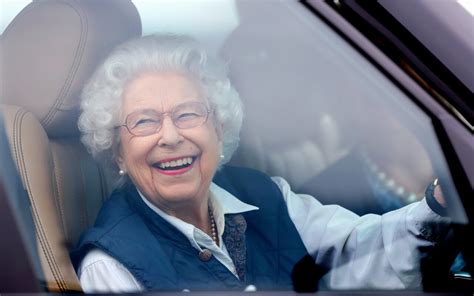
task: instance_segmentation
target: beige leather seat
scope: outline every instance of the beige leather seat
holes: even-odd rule
[[[57,292],[80,291],[79,283],[68,256],[68,248],[74,244],[83,230],[92,224],[103,200],[109,195],[103,172],[95,163],[80,143],[76,124],[78,113],[79,94],[86,80],[100,61],[116,45],[130,38],[141,35],[141,24],[137,10],[130,0],[103,0],[99,1],[85,0],[46,0],[32,2],[15,18],[5,31],[1,40],[2,81],[1,100],[3,104],[2,109],[14,159],[18,167],[25,189],[29,195],[36,231],[40,261],[44,272],[46,289]]]

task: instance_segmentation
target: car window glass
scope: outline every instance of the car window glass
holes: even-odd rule
[[[301,4],[288,1],[228,1],[209,12],[209,1],[197,1],[183,10],[182,2],[155,2],[160,8],[150,8],[151,3],[135,2],[141,14],[144,34],[166,32],[190,34],[206,44],[211,51],[216,52],[229,64],[230,76],[244,103],[245,113],[240,145],[231,162],[236,165],[254,168],[274,176],[284,177],[290,184],[294,192],[311,195],[324,204],[338,204],[360,215],[373,213],[382,214],[423,199],[427,186],[438,177],[449,205],[448,212],[455,222],[466,224],[467,219],[429,116],[386,76],[324,23],[309,12]],[[464,262],[460,259],[453,265],[455,270],[462,270]],[[166,16],[159,18],[160,12]]]
[[[147,35],[155,33],[175,33],[191,35],[206,45],[209,51],[214,52],[221,46],[224,40],[237,25],[238,19],[233,0],[223,0],[219,1],[211,0],[200,0],[191,2],[184,0],[162,0],[158,1],[140,0],[133,0],[142,21],[142,27],[143,35]]]
[[[422,199],[427,185],[437,177],[443,179],[445,191],[453,198],[453,215],[461,222],[467,222],[429,117],[386,77],[321,21],[313,16],[300,5],[287,2],[277,5],[266,0],[257,5],[242,1],[237,7],[241,21],[238,27],[227,40],[221,53],[230,62],[231,75],[246,107],[246,115],[240,148],[235,157],[236,162],[262,170],[272,175],[284,176],[297,192],[311,194],[324,203],[334,203],[342,205],[360,214],[385,212]],[[265,11],[267,18],[261,18],[256,11]]]
[[[19,12],[30,3],[33,1],[29,0],[2,0],[0,3],[0,34],[3,34],[4,31],[8,25]]]
[[[299,3],[287,1],[195,1],[192,6],[186,1],[167,0],[159,1],[133,0],[141,16],[144,35],[155,33],[171,33],[188,34],[203,42],[210,51],[219,55],[228,63],[230,77],[244,104],[244,124],[242,129],[240,145],[230,164],[252,168],[286,179],[295,193],[311,195],[324,204],[338,204],[360,215],[373,213],[382,214],[423,199],[426,187],[436,178],[440,180],[448,206],[448,215],[457,223],[464,224],[468,222],[450,172],[430,117],[401,89],[333,30]],[[30,1],[20,5],[20,1],[7,0],[1,2],[2,24]],[[463,269],[461,260],[456,268]],[[11,7],[19,8],[14,13]]]
[[[250,113],[262,113],[258,117],[261,139],[249,144],[250,139],[243,137],[242,146],[235,158],[244,164],[287,177],[296,190],[316,195],[323,201],[334,201],[328,196],[339,196],[343,205],[358,203],[354,196],[363,196],[365,191],[348,185],[344,193],[334,191],[344,179],[329,171],[332,165],[353,161],[353,154],[362,160],[369,171],[365,173],[373,193],[388,184],[392,195],[401,200],[373,211],[384,211],[394,206],[418,200],[422,197],[425,184],[439,174],[436,169],[447,168],[428,117],[377,71],[323,24],[311,15],[305,15],[301,6],[296,6],[286,11],[278,10],[279,5],[268,5],[269,1],[262,1],[260,9],[268,9],[267,18],[262,18],[231,1],[222,1],[216,6],[216,1],[197,1],[193,6],[184,1],[146,1],[134,0],[142,20],[144,34],[163,32],[190,34],[201,40],[213,51],[221,53],[230,63],[231,75]],[[2,31],[16,14],[31,1],[7,0],[1,3]],[[285,126],[284,121],[277,123],[263,114],[277,114],[283,118],[288,110],[284,104],[278,105],[286,100],[293,108],[293,114],[302,113],[297,124]],[[247,158],[239,159],[244,151],[260,145],[271,145],[276,151],[267,151],[264,161],[258,150]],[[302,177],[298,165],[288,165],[292,160],[312,166]],[[363,201],[359,207],[361,213],[375,209],[371,204]],[[319,186],[313,179],[316,175],[331,180]],[[258,123],[249,115],[243,129]],[[458,203],[456,215],[462,222],[466,219]],[[357,179],[347,176],[347,184],[357,183]],[[277,139],[291,141],[293,145],[277,143]],[[276,101],[271,111],[266,100]],[[445,190],[455,192],[454,187],[447,184]],[[281,132],[293,131],[292,135],[280,136]],[[350,172],[349,168],[341,168],[335,171]],[[245,37],[245,30],[255,31]],[[451,179],[448,173],[447,182],[452,186]],[[295,133],[295,125],[299,131]]]
[[[457,0],[457,1],[459,4],[460,5],[474,17],[474,2],[467,0]]]

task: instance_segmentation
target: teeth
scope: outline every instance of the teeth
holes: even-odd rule
[[[160,162],[159,167],[163,169],[170,167],[183,166],[181,165],[191,164],[193,160],[192,157],[187,157],[185,158],[168,162],[161,163]]]

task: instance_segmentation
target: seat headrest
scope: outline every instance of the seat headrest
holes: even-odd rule
[[[31,2],[7,27],[1,38],[0,53],[2,80],[1,98],[4,104],[11,104],[25,107],[35,115],[51,137],[72,135],[78,133],[76,124],[79,111],[79,97],[84,84],[101,60],[117,45],[131,38],[141,36],[141,22],[138,12],[130,0],[46,0]]]

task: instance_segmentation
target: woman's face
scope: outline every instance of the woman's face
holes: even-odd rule
[[[199,126],[187,129],[180,129],[175,126],[168,113],[164,117],[161,128],[157,133],[146,136],[134,136],[124,127],[120,129],[120,146],[117,159],[119,167],[126,172],[137,187],[150,201],[165,211],[170,211],[182,207],[198,205],[203,201],[207,200],[209,186],[218,165],[221,148],[220,131],[215,127],[211,114],[205,123]],[[197,82],[185,75],[173,72],[143,74],[131,82],[124,89],[121,122],[125,122],[127,115],[140,110],[151,109],[160,112],[168,112],[178,105],[187,102],[198,101],[208,105],[207,100]],[[163,166],[174,166],[180,164],[181,159],[185,161],[184,165],[163,169]],[[190,165],[185,164],[188,160],[193,160]]]

